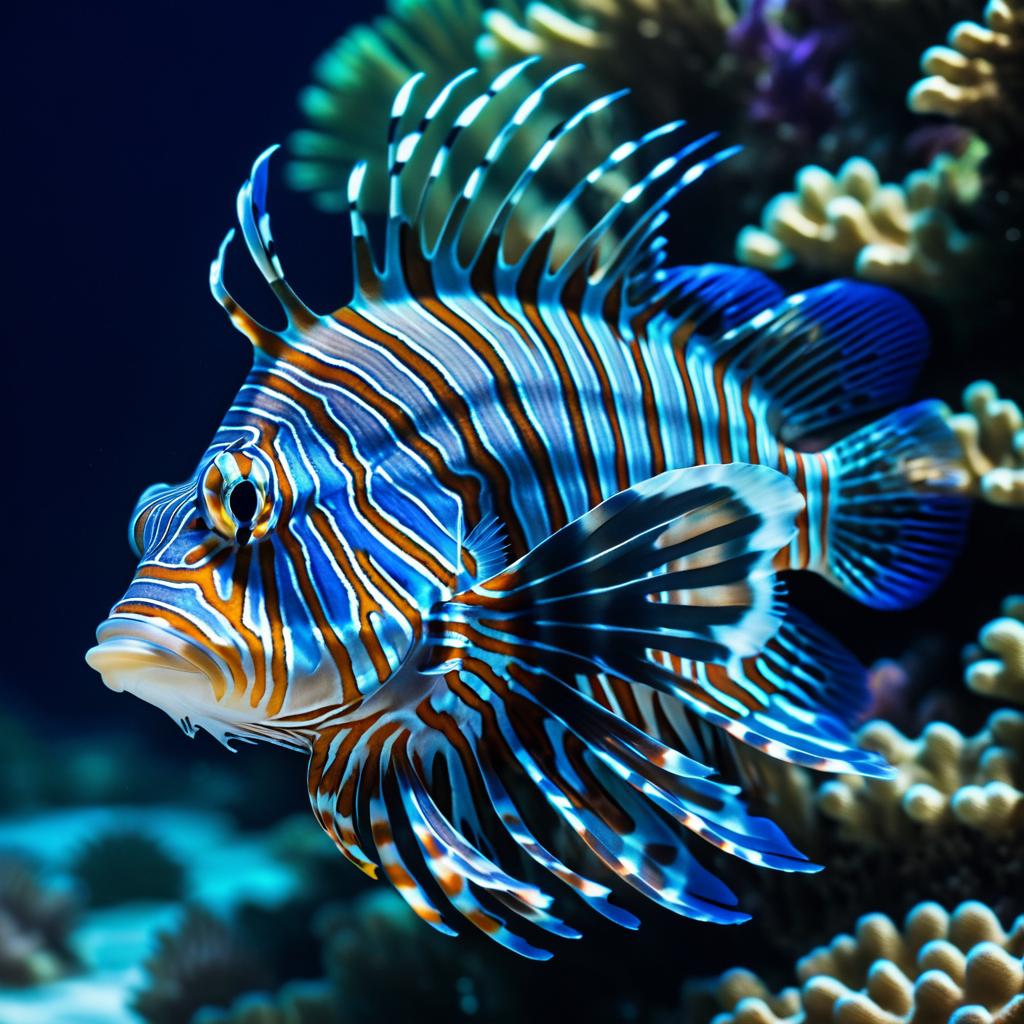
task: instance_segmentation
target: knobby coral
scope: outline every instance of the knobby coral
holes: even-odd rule
[[[994,713],[977,735],[965,736],[948,722],[929,725],[917,739],[911,739],[885,721],[871,721],[858,731],[857,741],[863,748],[881,752],[897,772],[892,779],[867,779],[857,776],[839,776],[817,783],[805,770],[746,755],[747,764],[774,815],[796,835],[813,845],[821,830],[820,817],[834,822],[842,839],[863,846],[904,846],[920,836],[920,829],[935,830],[957,824],[992,837],[1020,831],[1024,824],[1024,714],[1006,709]]]
[[[893,780],[869,780],[858,777],[844,777],[827,781],[818,790],[817,804],[823,814],[837,822],[845,836],[886,842],[899,841],[911,823],[932,827],[954,822],[990,835],[1019,829],[1024,822],[1024,715],[1004,710],[992,715],[984,729],[968,738],[951,725],[938,722],[927,727],[918,739],[910,739],[883,721],[871,722],[862,729],[857,740],[863,747],[881,752],[897,771]]]
[[[1003,600],[1001,615],[987,624],[980,632],[977,645],[968,648],[965,680],[969,688],[982,695],[1024,705],[1024,595],[1014,595]]]
[[[966,411],[950,416],[950,424],[960,442],[963,453],[963,465],[968,474],[971,493],[995,505],[1024,508],[1024,414],[1015,401],[1001,397],[995,385],[987,381],[975,381],[963,392],[963,403]]]
[[[28,985],[50,980],[65,972],[72,965],[73,959],[67,943],[77,911],[75,900],[69,893],[46,885],[38,869],[28,861],[13,855],[2,855],[0,859],[0,985]]]
[[[954,288],[965,280],[981,249],[977,240],[958,226],[955,216],[957,207],[974,199],[979,188],[977,170],[983,151],[971,146],[960,158],[940,153],[927,168],[910,173],[901,184],[883,184],[873,163],[857,156],[846,161],[835,176],[819,166],[804,167],[796,176],[795,191],[779,194],[763,208],[761,227],[746,226],[737,237],[736,256],[740,261],[762,269],[780,270],[799,263],[820,273],[851,274],[890,285],[935,294]]]
[[[802,988],[789,988],[775,995],[757,975],[739,968],[723,975],[712,993],[721,1011],[714,1018],[714,1024],[893,1024],[900,1021],[933,1024],[954,1020],[959,1024],[1010,1024],[1024,1014],[1024,916],[1005,931],[994,911],[980,902],[968,901],[949,913],[936,903],[921,903],[906,916],[901,930],[888,916],[876,912],[859,918],[853,935],[843,934],[799,960],[795,971]]]
[[[984,12],[984,25],[969,21],[960,21],[949,31],[948,46],[934,46],[925,51],[920,64],[926,76],[915,84],[909,93],[908,103],[915,112],[930,114],[941,114],[973,127],[994,146],[1009,149],[1024,142],[1024,0],[989,0]]]
[[[191,1019],[196,1012],[206,1006],[229,1006],[239,995],[265,987],[267,975],[250,951],[228,925],[205,909],[191,907],[175,931],[159,935],[156,951],[144,964],[148,977],[146,984],[135,996],[133,1008],[149,1024],[180,1024]]]

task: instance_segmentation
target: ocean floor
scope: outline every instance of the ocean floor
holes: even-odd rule
[[[224,915],[243,903],[273,908],[293,896],[299,879],[292,868],[273,857],[262,834],[241,834],[231,827],[229,819],[212,812],[180,807],[97,807],[69,809],[6,819],[0,822],[0,850],[26,854],[59,877],[86,841],[113,828],[130,828],[157,837],[183,865],[202,866],[188,874],[187,896]],[[71,946],[82,966],[75,975],[24,989],[0,989],[0,1024],[139,1024],[140,1018],[129,1009],[133,993],[144,980],[143,963],[152,951],[158,934],[176,925],[184,909],[181,902],[130,904],[84,912],[72,935]]]

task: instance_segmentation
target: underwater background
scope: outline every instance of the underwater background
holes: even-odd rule
[[[98,1022],[559,1021],[576,1014],[595,1021],[823,1020],[1021,1020],[1024,1001],[1024,596],[1024,384],[1020,303],[1024,209],[1024,4],[959,0],[497,0],[406,0],[390,6],[325,4],[21,5],[5,17],[6,410],[13,430],[4,517],[3,703],[0,707],[0,1024]],[[680,261],[741,261],[770,272],[788,291],[847,275],[891,285],[912,299],[931,327],[934,348],[917,391],[948,402],[976,504],[965,549],[938,593],[907,613],[872,612],[808,573],[790,581],[792,598],[871,666],[872,701],[859,740],[897,765],[893,782],[823,776],[763,759],[747,769],[758,783],[752,797],[825,872],[791,877],[736,865],[726,875],[754,920],[738,929],[698,924],[624,897],[644,922],[638,933],[595,924],[548,963],[525,962],[473,935],[448,940],[425,928],[387,886],[366,880],[339,856],[308,811],[304,759],[268,746],[226,751],[203,733],[193,741],[151,707],[108,690],[82,660],[96,627],[135,569],[126,524],[140,490],[156,479],[186,479],[252,358],[209,298],[206,271],[254,154],[276,141],[287,144],[273,200],[279,245],[312,308],[336,308],[352,289],[340,184],[356,158],[374,160],[393,91],[416,69],[437,85],[475,61],[495,70],[525,55],[539,55],[537,75],[580,59],[593,92],[632,87],[623,117],[638,133],[677,115],[746,149],[679,200],[669,245]],[[268,301],[243,270],[236,290],[255,313]]]

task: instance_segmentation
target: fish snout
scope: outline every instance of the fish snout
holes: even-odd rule
[[[163,626],[116,615],[102,622],[97,631],[97,645],[89,649],[85,656],[86,663],[100,674],[106,686],[116,692],[130,692],[161,708],[177,720],[217,703],[225,689],[223,674],[212,657],[190,640]]]

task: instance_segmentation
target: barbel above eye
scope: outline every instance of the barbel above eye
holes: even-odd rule
[[[237,450],[222,450],[207,466],[200,477],[197,499],[201,513],[210,528],[224,539],[240,545],[266,536],[277,521],[277,497],[272,468],[264,454],[257,449],[248,448]]]

